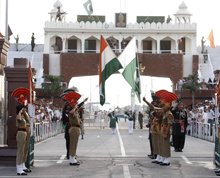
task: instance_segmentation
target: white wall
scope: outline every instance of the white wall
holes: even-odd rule
[[[49,54],[49,75],[61,76],[60,75],[60,54]]]
[[[96,40],[96,53],[99,53],[100,49],[100,40]]]
[[[157,43],[156,40],[152,40],[152,47],[153,53],[156,53],[156,47]]]
[[[188,77],[188,75],[191,75],[193,70],[193,64],[192,55],[184,55],[183,58],[183,77]]]
[[[80,53],[81,47],[81,40],[77,39],[77,53]]]
[[[192,53],[191,50],[191,40],[187,38],[185,38],[185,49],[186,55],[188,53]]]

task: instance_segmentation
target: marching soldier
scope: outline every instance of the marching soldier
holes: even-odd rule
[[[30,140],[31,132],[31,126],[30,117],[28,113],[26,112],[26,108],[24,108],[24,117],[26,121],[26,131],[27,135],[25,143],[24,152],[23,163],[22,167],[23,165],[23,171],[28,172],[28,173],[32,171],[25,166],[25,161],[26,163],[28,153]]]
[[[17,113],[16,120],[16,126],[18,127],[18,131],[16,136],[17,146],[17,155],[16,159],[17,175],[28,175],[24,172],[31,172],[31,170],[27,168],[26,169],[25,163],[27,159],[27,153],[28,155],[30,136],[31,132],[30,123],[30,118],[25,108],[27,104],[27,99],[25,96],[29,94],[30,92],[28,89],[24,88],[19,88],[15,90],[14,90],[11,96],[17,98],[19,104],[16,108],[16,115]]]
[[[68,134],[69,129],[71,126],[69,120],[69,112],[70,106],[67,104],[70,102],[66,101],[65,104],[65,105],[62,112],[62,116],[63,124],[65,127],[65,132],[64,137],[66,141],[66,147],[67,151],[66,158],[69,159],[69,147],[70,143],[69,132]]]
[[[139,110],[138,119],[140,127],[140,129],[143,129],[143,115]]]
[[[70,143],[69,150],[69,159],[70,163],[68,164],[75,166],[80,165],[80,164],[76,159],[76,153],[78,142],[79,137],[80,133],[80,126],[81,122],[80,117],[78,111],[78,107],[77,102],[81,95],[75,92],[71,92],[67,94],[64,97],[65,100],[69,101],[68,105],[70,106],[69,113],[69,121],[71,126],[68,132],[69,132]],[[80,106],[81,107],[85,101],[87,101],[88,98],[86,98],[83,102],[79,104]]]
[[[171,155],[170,146],[170,131],[172,124],[173,120],[173,116],[170,110],[171,104],[170,102],[166,102],[164,107],[164,111],[162,121],[161,139],[161,153],[160,153],[163,158],[162,160],[164,160],[159,164],[163,166],[163,165],[167,166],[170,165],[170,159]]]
[[[132,134],[133,132],[133,126],[134,118],[132,112],[132,111],[131,109],[129,113],[127,112],[124,113],[128,116],[128,118],[129,130],[129,134]]]
[[[175,108],[174,106],[171,110],[172,113],[174,117],[173,130],[173,135],[172,133],[173,141],[173,145],[175,150],[173,151],[178,152],[182,152],[182,150],[184,147],[185,140],[186,128],[188,124],[187,117],[187,113],[184,109],[183,107],[183,103],[179,102],[179,104],[178,102]]]
[[[108,115],[110,118],[110,126],[109,127],[111,128],[112,134],[115,134],[116,130],[116,121],[118,124],[118,119],[116,115],[115,117],[115,113],[113,110],[111,114],[110,112]]]
[[[162,163],[163,159],[160,155],[161,149],[161,134],[161,125],[163,109],[161,107],[163,106],[164,100],[161,100],[161,102],[160,107],[156,107],[152,105],[154,104],[149,103],[144,96],[143,101],[153,110],[154,114],[154,118],[152,124],[152,140],[153,154],[155,155],[156,159],[152,161],[152,163],[156,163],[158,164]]]
[[[86,108],[82,107],[79,109],[80,120],[81,119],[80,129],[81,135],[81,139],[83,139],[84,131],[84,119],[85,115],[84,114],[84,109]]]
[[[65,105],[63,109],[62,114],[63,125],[65,125],[65,135],[64,135],[66,142],[66,147],[67,151],[66,158],[69,159],[69,151],[70,143],[69,130],[71,126],[71,124],[69,120],[69,114],[70,108],[69,101],[67,101],[66,100]],[[87,98],[77,106],[79,107],[77,108],[80,108],[84,103],[85,102],[89,99]],[[67,93],[63,96],[64,98]]]
[[[161,136],[159,136],[159,141],[160,145],[159,150],[159,154],[160,154],[155,161],[155,163],[157,163],[161,165],[162,166],[169,166],[170,164],[171,153],[170,148],[170,130],[172,125],[173,119],[173,115],[170,110],[171,105],[172,101],[173,101],[179,98],[173,93],[165,90],[161,90],[157,92],[154,95],[160,98],[162,105],[164,101],[165,102],[164,106],[162,109],[154,107],[153,105],[147,102],[145,98],[142,99],[151,107],[149,108],[156,110],[158,114],[162,115]],[[159,119],[159,123],[161,121],[160,117]],[[159,125],[158,130],[160,130],[160,126]]]

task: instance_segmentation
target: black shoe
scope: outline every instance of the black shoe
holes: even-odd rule
[[[154,155],[150,154],[152,155],[146,155],[150,158]]]
[[[28,174],[24,172],[22,173],[17,173],[17,175],[26,175]]]
[[[178,149],[173,150],[176,152],[178,152]]]
[[[214,170],[215,173],[220,173],[220,169],[216,169],[218,170]]]
[[[69,163],[69,165],[73,166],[77,166],[81,164],[78,162],[76,163]]]
[[[160,164],[164,162],[158,162],[158,160],[156,164]]]
[[[169,166],[171,164],[169,163],[160,163],[161,166]]]
[[[81,138],[82,140],[83,138],[83,134]]]
[[[180,152],[183,152],[182,149],[177,150]]]
[[[31,170],[27,168],[28,169],[23,169],[24,172],[28,173],[33,172]]]
[[[151,161],[151,163],[158,163],[158,161],[154,160],[155,161]]]
[[[153,155],[149,157],[151,158],[149,159],[155,159],[154,155]]]
[[[220,173],[216,173],[217,176],[220,176]]]

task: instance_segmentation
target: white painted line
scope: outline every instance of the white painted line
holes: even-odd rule
[[[188,164],[192,164],[193,163],[189,161],[185,156],[181,156],[184,161]]]
[[[116,124],[117,133],[119,140],[121,150],[122,156],[126,156],[124,145],[122,139],[118,128],[118,124]]]
[[[116,164],[116,166],[126,166],[133,165],[135,164]]]
[[[131,177],[128,165],[123,165],[124,178],[131,178]]]
[[[216,144],[207,140],[203,140],[192,136],[186,136],[200,141],[201,141],[205,143],[208,143],[214,145]]]
[[[40,175],[40,178],[48,178],[48,177],[52,178],[56,177],[59,178],[64,178],[73,176],[71,175]],[[14,178],[12,177],[18,178],[18,176],[0,176],[0,178],[2,177],[3,178]],[[38,176],[34,175],[32,176],[30,175],[27,176],[30,177],[36,178]]]
[[[34,160],[34,162],[57,162],[57,160]],[[62,160],[65,161],[70,161],[68,160]]]
[[[142,138],[142,136],[138,136],[141,138]]]
[[[58,163],[62,163],[66,156],[67,155],[63,155],[61,156],[59,161],[56,162]]]
[[[98,139],[100,136],[97,136]]]

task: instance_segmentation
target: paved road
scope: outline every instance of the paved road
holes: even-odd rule
[[[151,163],[151,160],[146,156],[150,153],[150,149],[148,137],[148,129],[135,129],[133,135],[128,135],[128,123],[121,121],[118,127],[117,134],[112,135],[109,128],[102,129],[96,128],[86,128],[84,140],[79,139],[77,154],[78,158],[82,165],[76,167],[72,166],[69,166],[69,161],[64,158],[66,153],[64,135],[62,134],[42,142],[35,145],[35,158],[34,167],[32,167],[32,173],[24,177],[42,178],[40,177],[77,178],[139,178],[143,177],[150,178],[207,178],[216,177],[214,172],[213,157],[214,144],[209,142],[187,136],[185,147],[182,153],[175,153],[172,146],[172,153],[171,165],[166,167]],[[16,167],[0,167],[0,178],[5,177],[16,177]]]

